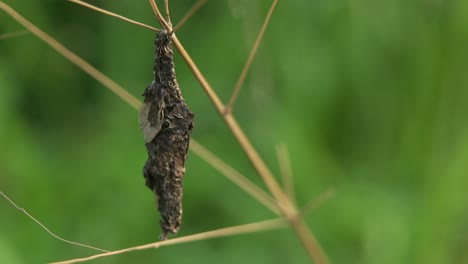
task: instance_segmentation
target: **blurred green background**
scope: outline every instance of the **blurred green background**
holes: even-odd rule
[[[336,196],[305,219],[333,263],[468,263],[468,125],[468,2],[461,0],[386,0],[336,1],[280,0],[234,110],[239,122],[274,173],[280,175],[274,146],[284,142],[289,148],[299,207],[330,187],[336,188]],[[137,112],[31,34],[0,41],[0,189],[56,233],[68,239],[112,250],[153,242],[159,236],[158,215],[154,208],[152,193],[145,187],[141,169],[147,156],[137,122]],[[16,10],[138,97],[151,80],[154,33],[61,0],[34,1],[7,0]],[[179,38],[221,98],[227,102],[271,1],[228,0],[223,1],[212,0],[176,33]],[[291,230],[280,230],[215,239],[98,259],[92,263],[309,263],[308,257]],[[272,218],[272,214],[195,155],[190,152],[184,182],[184,221],[179,236]],[[66,244],[53,238],[5,200],[0,198],[0,263],[41,263],[91,255],[94,251]],[[181,59],[176,55],[177,76],[185,98],[197,118],[193,137],[253,181],[263,186],[239,147]],[[91,3],[148,24],[157,25],[147,1],[102,0]],[[195,1],[170,1],[172,20],[177,22]],[[0,11],[0,34],[22,30],[22,26]]]

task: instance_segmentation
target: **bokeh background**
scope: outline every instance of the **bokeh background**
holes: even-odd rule
[[[281,142],[288,145],[299,207],[332,186],[336,191],[335,197],[305,218],[333,263],[468,263],[468,123],[468,2],[461,0],[384,0],[338,1],[280,0],[234,110],[239,122],[274,173],[280,175],[274,147]],[[31,34],[0,41],[0,189],[56,233],[68,239],[108,249],[117,249],[153,242],[159,236],[158,215],[154,209],[152,193],[144,186],[141,170],[147,156],[137,123],[137,112]],[[34,1],[8,0],[12,7],[138,97],[151,80],[154,33],[61,0]],[[228,0],[217,1],[212,0],[177,32],[179,38],[221,98],[227,102],[271,1]],[[130,253],[97,260],[92,263],[309,263],[308,257],[292,231],[284,229],[223,238]],[[273,218],[272,214],[194,154],[190,152],[184,182],[184,222],[179,236]],[[93,251],[63,243],[53,238],[5,200],[0,198],[0,263],[41,263],[91,255]],[[197,118],[193,137],[253,181],[263,186],[239,147],[181,59],[176,55],[177,76],[185,98]],[[94,0],[93,4],[152,25],[157,24],[146,1]],[[172,20],[177,22],[195,1],[170,1]],[[0,12],[0,34],[24,29],[4,12]]]

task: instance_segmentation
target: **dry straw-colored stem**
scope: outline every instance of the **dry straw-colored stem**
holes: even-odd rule
[[[68,0],[68,1],[88,8],[99,12],[116,18],[141,27],[146,28],[153,31],[159,31],[159,29],[153,27],[137,21],[133,20],[117,14],[108,11],[89,4],[85,2],[77,0]]]
[[[235,235],[253,233],[275,229],[286,226],[286,221],[282,218],[278,218],[276,219],[268,220],[254,223],[230,227],[220,229],[177,238],[167,240],[148,244],[105,253],[94,255],[93,256],[52,263],[53,264],[66,264],[82,262],[104,257],[120,254],[133,251],[153,248],[155,249],[163,246],[186,243],[191,242]]]
[[[253,47],[245,64],[243,68],[240,76],[236,84],[232,94],[227,104],[225,109],[226,113],[231,112],[236,99],[239,92],[245,80],[247,74],[261,42],[274,10],[276,6],[278,1],[274,0],[271,5],[266,16],[262,26]]]
[[[149,3],[155,15],[155,16],[160,24],[167,32],[171,32],[172,30],[172,28],[163,17],[159,10],[155,0],[149,0]]]
[[[184,243],[213,238],[242,234],[258,232],[282,227],[288,222],[283,218],[278,218],[276,219],[269,220],[243,225],[230,227],[196,234],[172,239],[148,244],[119,250],[113,251],[84,258],[81,258],[58,262],[52,264],[65,264],[82,262],[95,259],[97,258],[121,254],[133,251],[153,248],[155,249],[164,246]],[[299,217],[303,216],[311,210],[315,209],[321,205],[333,195],[333,191],[331,188],[314,199],[309,203],[314,206],[308,207],[308,211],[301,211]]]
[[[166,21],[170,26],[171,24],[170,16],[169,5],[168,0],[164,0],[164,4],[166,16]]]

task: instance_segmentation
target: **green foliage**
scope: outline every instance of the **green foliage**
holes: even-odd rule
[[[275,174],[279,174],[274,145],[283,141],[289,148],[299,205],[303,205],[330,186],[336,188],[336,196],[306,219],[334,263],[468,263],[468,207],[466,187],[468,183],[468,77],[468,1],[330,1],[280,0],[234,110],[238,120]],[[56,233],[68,239],[108,249],[117,249],[156,241],[159,234],[158,215],[154,207],[152,194],[144,185],[142,170],[146,153],[137,123],[137,112],[32,35],[0,40],[0,189]],[[151,80],[154,33],[63,1],[39,1],[11,0],[7,2],[29,19],[138,97]],[[266,13],[270,1],[211,1],[176,33],[216,91],[227,101]],[[307,263],[307,255],[291,231],[282,230],[206,241],[126,254],[99,260],[94,263]],[[184,182],[184,221],[180,235],[184,235],[272,218],[272,214],[196,156],[190,152]],[[58,242],[5,201],[0,200],[0,263],[39,263],[89,255],[96,252]],[[256,183],[261,184],[249,163],[180,57],[176,55],[177,76],[185,98],[195,115],[194,138]],[[147,2],[101,1],[100,6],[151,25],[157,24]],[[170,1],[173,22],[178,21],[194,1]],[[0,18],[0,34],[23,29],[2,11]]]

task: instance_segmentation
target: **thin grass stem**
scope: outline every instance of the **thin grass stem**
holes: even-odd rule
[[[165,20],[159,10],[155,1],[156,0],[149,0],[149,3],[158,21],[164,29],[168,32],[172,32],[172,28]]]
[[[96,11],[103,14],[125,21],[129,23],[134,24],[139,26],[156,32],[161,30],[145,24],[131,19],[125,17],[103,9],[97,7],[82,1],[78,0],[67,0],[70,2],[83,6]]]
[[[268,25],[273,12],[278,1],[277,0],[273,0],[271,5],[266,16],[260,31],[257,37],[253,47],[250,52],[249,56],[243,68],[240,76],[235,86],[232,94],[227,104],[225,109],[226,113],[231,112],[236,99],[241,88],[244,82],[253,60],[256,54],[265,32]]]
[[[0,194],[17,209],[28,217],[36,223],[49,234],[53,237],[63,242],[77,246],[83,247],[91,249],[102,252],[109,252],[109,251],[92,246],[72,241],[63,238],[57,235],[51,231],[43,224],[38,220],[28,213],[25,209],[20,207],[15,203],[5,194],[1,191],[0,190]]]
[[[171,24],[171,22],[169,10],[169,5],[168,0],[164,0],[164,4],[166,17],[166,21],[170,26]]]
[[[140,250],[149,249],[155,249],[163,246],[179,244],[222,237],[265,231],[275,229],[285,226],[286,222],[283,218],[278,218],[276,219],[268,220],[254,223],[224,228],[206,232],[199,233],[192,235],[161,241],[140,246],[133,247],[105,253],[95,255],[83,258],[80,258],[57,262],[51,264],[68,264],[82,262],[104,257]]]

